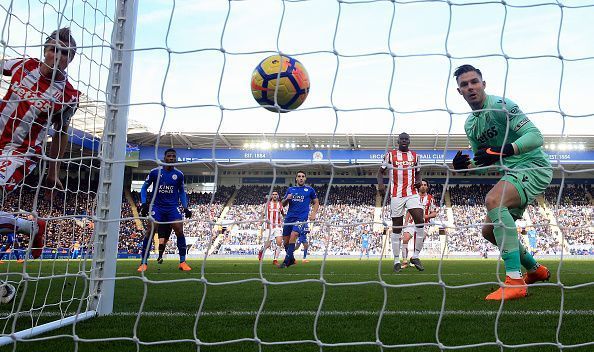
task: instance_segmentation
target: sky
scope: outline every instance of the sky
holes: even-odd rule
[[[488,93],[511,98],[546,135],[594,134],[594,107],[590,102],[594,86],[594,0],[559,1],[565,8],[550,1],[516,0],[503,4],[490,1],[435,1],[418,2],[309,0],[301,1],[262,0],[227,1],[221,0],[139,0],[129,118],[155,132],[207,133],[211,132],[271,134],[278,133],[333,133],[382,134],[406,131],[411,134],[464,133],[463,124],[470,109],[458,93],[452,75],[457,66],[468,63],[482,69]],[[26,50],[28,55],[37,57],[41,55],[40,40],[59,25],[69,24],[84,48],[68,69],[70,76],[83,91],[101,101],[108,73],[109,53],[106,47],[113,20],[113,3],[52,0],[46,2],[0,0],[0,18],[4,55],[13,56]],[[250,80],[253,69],[264,58],[279,51],[300,60],[308,71],[311,83],[310,95],[297,111],[279,115],[260,108],[251,95]],[[63,8],[65,16],[57,15],[57,8]]]

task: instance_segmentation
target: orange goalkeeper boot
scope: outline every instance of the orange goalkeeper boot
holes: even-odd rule
[[[178,269],[182,271],[190,271],[192,270],[190,266],[184,261],[179,264]]]
[[[551,274],[548,268],[543,265],[541,265],[533,272],[526,272],[523,276],[523,278],[526,284],[532,284],[539,281],[549,281]]]
[[[142,272],[146,271],[148,267],[147,264],[140,264],[140,265],[137,270],[137,272]]]
[[[501,287],[487,296],[486,296],[485,300],[495,300],[499,301],[504,300],[512,300],[522,298],[527,296],[527,288],[526,284],[522,278],[518,279],[512,279],[508,276],[506,276],[505,285],[509,287]]]

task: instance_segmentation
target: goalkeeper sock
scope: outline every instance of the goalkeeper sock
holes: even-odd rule
[[[6,248],[4,248],[0,250],[0,260],[3,260],[6,254],[7,254],[6,252]]]
[[[535,259],[527,250],[519,240],[519,246],[520,260],[521,264],[528,272],[532,272],[536,270],[540,265]]]
[[[182,236],[177,236],[177,243],[180,259],[180,263],[185,262],[186,260],[186,241],[185,236],[181,235]]]
[[[488,217],[494,224],[494,236],[501,253],[501,257],[504,261],[505,265],[506,275],[513,279],[518,279],[522,277],[521,272],[521,267],[519,247],[519,243],[517,235],[516,225],[507,207],[498,207],[487,212]]]
[[[424,225],[420,226],[416,226],[416,232],[414,238],[414,252],[412,256],[412,258],[419,258],[419,255],[423,247],[424,240],[425,236]]]
[[[391,236],[391,241],[394,258],[394,263],[395,263],[400,261],[399,254],[400,256],[400,246],[401,234],[399,233],[392,233]]]
[[[159,243],[158,247],[158,251],[159,253],[158,257],[160,260],[163,256],[163,255],[166,245],[165,243]]]
[[[143,264],[147,264],[151,245],[151,242],[152,236],[145,236],[142,243],[141,262]]]

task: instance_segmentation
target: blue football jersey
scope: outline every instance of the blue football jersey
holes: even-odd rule
[[[287,194],[292,194],[292,199],[289,200],[289,207],[285,218],[285,222],[295,221],[302,221],[307,219],[309,214],[310,209],[310,205],[313,200],[318,198],[317,194],[313,188],[308,186],[299,186],[289,187],[286,192],[284,197],[286,200]]]
[[[154,206],[165,208],[169,208],[178,207],[181,200],[183,208],[187,208],[187,199],[184,186],[184,176],[182,172],[175,168],[169,171],[161,167],[158,167],[151,170],[144,183],[141,192],[141,201],[143,204],[147,202],[147,191],[150,185],[153,185],[153,192],[157,192],[154,202]],[[149,203],[152,199],[148,199]]]
[[[364,246],[365,247],[369,245],[369,234],[362,234],[361,237],[362,242],[362,246]]]

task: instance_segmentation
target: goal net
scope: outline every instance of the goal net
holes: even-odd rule
[[[318,0],[182,1],[12,1],[0,4],[2,59],[44,58],[44,43],[52,31],[69,26],[78,48],[67,70],[69,82],[80,94],[79,108],[71,118],[66,152],[61,158],[61,188],[46,183],[52,138],[44,142],[38,165],[17,190],[2,193],[1,211],[22,220],[47,220],[41,258],[32,259],[32,235],[16,233],[10,247],[4,234],[0,281],[15,288],[14,299],[0,306],[0,345],[37,350],[268,350],[341,351],[534,350],[592,349],[594,341],[582,328],[594,323],[591,274],[594,265],[581,254],[594,252],[591,134],[594,111],[587,105],[594,66],[591,23],[594,3],[583,1],[335,1]],[[543,148],[551,157],[554,183],[529,206],[516,224],[520,240],[552,273],[551,281],[529,285],[529,297],[517,301],[485,302],[486,295],[503,285],[506,273],[497,248],[481,237],[486,214],[484,196],[507,170],[488,169],[478,176],[456,174],[451,162],[458,149],[470,153],[463,123],[472,111],[457,90],[454,69],[468,63],[482,69],[488,93],[513,99],[545,136]],[[412,150],[422,150],[420,171],[428,181],[438,209],[433,226],[428,226],[421,258],[425,271],[408,268],[395,274],[391,237],[390,197],[380,197],[374,182],[384,154],[396,147],[399,133],[408,132]],[[151,169],[164,165],[164,152],[171,147],[177,151],[176,167],[184,172],[191,218],[182,218],[190,272],[178,270],[181,235],[172,232],[163,248],[165,261],[157,265],[159,239],[152,233],[147,268],[140,267],[144,234],[154,213],[142,218],[140,188]],[[283,260],[287,248],[274,242],[256,259],[268,238],[266,203],[275,191],[282,199],[302,169],[321,204],[316,218],[309,221],[308,243],[295,252],[298,264],[282,270],[270,262]],[[252,97],[248,80],[257,64],[274,53],[298,58],[310,75],[311,91],[301,108],[284,114],[263,109]],[[12,77],[5,72],[0,88],[3,97],[12,84]],[[156,198],[150,188],[146,200],[154,212]]]

